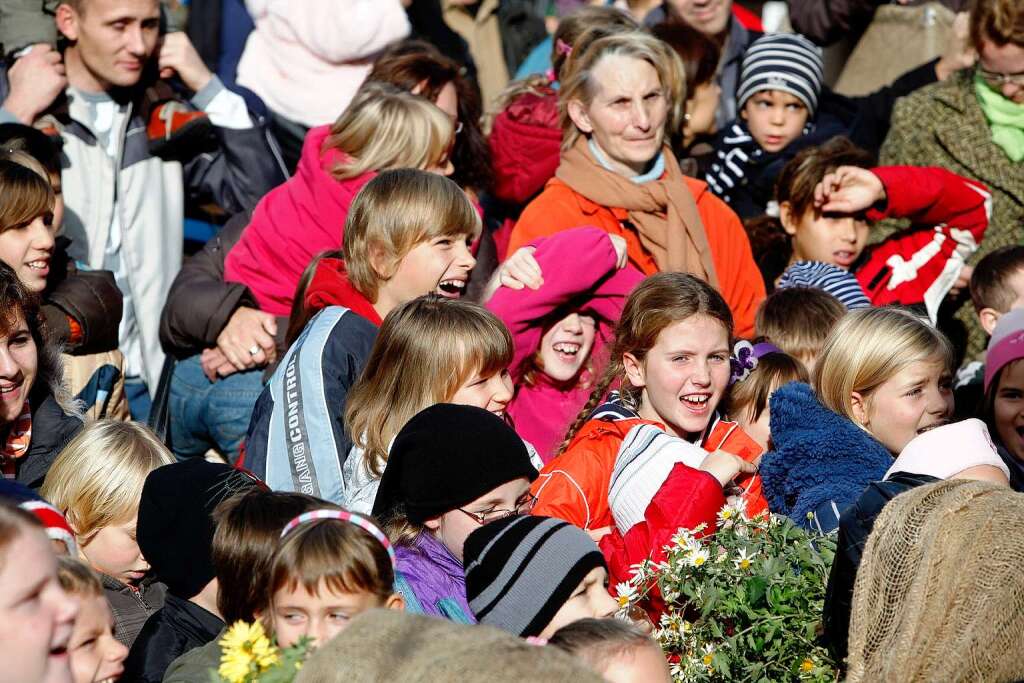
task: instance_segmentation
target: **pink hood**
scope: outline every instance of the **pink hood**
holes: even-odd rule
[[[343,231],[348,209],[359,190],[377,174],[372,171],[348,180],[336,181],[328,171],[346,156],[341,152],[333,149],[320,154],[329,132],[329,125],[310,129],[305,140],[301,158],[294,176],[265,196],[256,207],[252,220],[225,259],[225,281],[243,283],[252,291],[262,310],[281,316],[289,315],[296,287],[305,268],[319,252],[341,248]]]

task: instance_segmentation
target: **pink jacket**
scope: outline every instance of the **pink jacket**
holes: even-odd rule
[[[589,392],[585,385],[564,389],[553,384],[540,372],[533,385],[523,383],[524,364],[537,350],[554,314],[566,315],[574,310],[594,315],[598,322],[594,345],[590,355],[592,372],[584,375],[585,384],[591,384],[603,370],[606,362],[603,345],[612,338],[613,329],[629,293],[645,276],[632,266],[620,270],[616,268],[616,254],[608,233],[599,228],[584,227],[565,231],[532,243],[537,249],[534,255],[542,271],[544,283],[539,290],[499,288],[486,306],[508,326],[514,342],[514,354],[511,368],[517,391],[508,411],[520,436],[535,446],[545,463],[552,458],[570,423],[586,402]]]
[[[377,174],[371,172],[343,181],[336,181],[328,172],[345,155],[334,149],[321,155],[322,146],[329,133],[329,126],[310,129],[306,137],[296,174],[285,183],[268,193],[257,205],[250,223],[225,259],[225,281],[243,283],[252,291],[261,309],[279,316],[289,315],[296,287],[304,270],[314,256],[323,251],[341,248],[343,230],[349,207],[359,190]]]

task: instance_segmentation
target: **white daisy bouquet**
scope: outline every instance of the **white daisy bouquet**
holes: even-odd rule
[[[699,539],[703,526],[691,531],[680,529],[666,548],[663,562],[646,561],[636,566],[633,579],[616,587],[623,613],[640,604],[653,605],[662,612],[654,633],[670,661],[673,678],[678,681],[835,681],[838,673],[826,649],[818,641],[825,588],[835,549],[834,537],[807,534],[783,516],[746,517],[742,501],[725,506],[719,513],[716,531]]]

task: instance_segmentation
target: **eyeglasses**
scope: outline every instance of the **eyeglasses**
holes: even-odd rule
[[[993,87],[998,88],[1006,84],[1011,84],[1020,86],[1024,86],[1024,72],[1015,73],[1009,74],[989,71],[979,66],[976,68],[978,73],[986,83]]]
[[[497,509],[482,513],[478,513],[470,512],[461,508],[456,509],[465,514],[481,525],[497,521],[516,515],[526,515],[531,513],[538,500],[536,496],[531,495],[524,501],[516,505],[514,509],[510,510]]]

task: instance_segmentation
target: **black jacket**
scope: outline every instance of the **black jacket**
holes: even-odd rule
[[[243,306],[258,308],[258,304],[249,289],[244,284],[224,282],[224,266],[226,255],[239,240],[252,215],[250,210],[235,214],[201,250],[186,260],[173,282],[162,312],[159,331],[161,346],[165,352],[179,359],[191,356],[216,345],[218,337],[236,310]]]
[[[862,556],[863,551],[876,519],[886,504],[898,495],[910,489],[940,480],[930,476],[897,472],[889,480],[871,483],[857,501],[843,511],[840,520],[836,553],[827,586],[823,618],[825,630],[825,638],[837,661],[843,660],[847,654],[849,623],[856,575]]]
[[[177,658],[188,651],[205,645],[215,639],[225,625],[220,618],[192,602],[168,593],[163,607],[149,617],[135,641],[124,664],[124,672],[120,680],[132,683],[160,683],[169,665]]]
[[[16,481],[36,490],[40,488],[46,474],[62,450],[84,425],[82,419],[64,411],[47,389],[37,387],[30,398],[32,425],[31,441],[27,453],[17,461]]]

